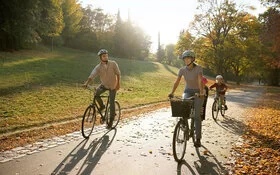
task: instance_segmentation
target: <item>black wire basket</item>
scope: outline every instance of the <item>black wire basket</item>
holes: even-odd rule
[[[188,118],[191,111],[192,105],[193,105],[193,101],[191,100],[185,100],[171,99],[170,101],[171,105],[172,117],[184,117]]]

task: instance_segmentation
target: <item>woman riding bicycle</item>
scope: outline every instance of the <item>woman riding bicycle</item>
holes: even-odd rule
[[[191,50],[187,50],[182,54],[181,58],[184,62],[186,66],[182,67],[179,71],[178,76],[175,82],[174,83],[173,88],[170,94],[169,93],[169,97],[172,97],[178,86],[182,77],[183,75],[186,83],[184,93],[184,98],[187,98],[193,96],[198,93],[201,97],[205,96],[204,95],[204,85],[202,82],[202,76],[203,72],[202,67],[196,64],[195,61],[195,53]],[[201,125],[202,127],[201,120],[201,110],[203,102],[203,98],[199,98],[195,98],[194,102],[195,112],[195,123],[196,139],[197,137],[196,143],[194,143],[196,147],[200,147],[201,145]]]
[[[212,90],[214,88],[216,88],[216,97],[219,97],[222,103],[222,105],[224,105],[226,111],[227,109],[227,105],[225,103],[225,92],[226,92],[228,88],[226,84],[225,85],[224,80],[222,76],[221,75],[217,75],[216,78],[216,82],[212,85],[211,85],[209,89]]]

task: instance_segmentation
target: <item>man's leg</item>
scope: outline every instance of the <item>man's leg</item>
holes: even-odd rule
[[[96,100],[100,107],[100,109],[105,108],[105,106],[102,99],[101,99],[100,95],[106,91],[106,89],[103,85],[99,85],[97,89],[96,90],[95,94],[96,96]]]
[[[109,97],[110,95],[109,99],[110,97],[110,120],[109,124],[110,128],[112,126],[115,115],[115,102],[116,90],[110,90]]]

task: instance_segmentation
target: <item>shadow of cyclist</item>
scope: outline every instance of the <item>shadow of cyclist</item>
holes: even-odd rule
[[[85,157],[87,153],[87,149],[85,147],[88,141],[88,139],[85,139],[76,146],[62,161],[55,169],[52,173],[52,175],[59,174],[67,174],[72,171],[72,170],[79,162],[81,160]]]
[[[241,129],[246,127],[246,123],[245,125],[243,122],[231,117],[227,115],[223,118],[224,119],[220,121],[216,121],[214,122],[220,126],[220,127],[229,132],[232,133],[240,135],[244,132],[244,131]]]
[[[54,175],[58,174],[60,175],[69,174],[77,165],[80,161],[86,157],[86,158],[83,163],[77,174],[91,174],[91,172],[94,168],[100,159],[101,157],[111,144],[115,137],[117,130],[115,129],[111,130],[108,130],[103,136],[92,141],[92,143],[86,148],[87,142],[88,144],[89,139],[85,139],[76,146],[61,162],[55,169],[51,174]],[[111,131],[113,132],[113,135],[110,141],[109,136],[110,135],[108,135]]]
[[[77,173],[77,174],[86,175],[92,174],[93,171],[95,167],[101,158],[104,153],[105,153],[112,143],[116,135],[117,129],[112,129],[105,133],[101,138],[93,140],[93,141],[88,149],[89,151],[88,155],[84,161],[81,167]],[[113,132],[113,135],[110,139],[109,134],[111,132]]]
[[[196,151],[199,158],[199,160],[195,161],[194,164],[196,169],[199,174],[207,174],[216,175],[227,174],[227,172],[226,170],[216,158],[206,147],[202,146],[201,148],[203,148],[203,155],[200,154],[199,148],[196,148]]]
[[[195,174],[195,173],[191,166],[184,160],[182,160],[182,161],[178,163],[177,168],[177,175],[180,175],[193,174],[191,175]]]

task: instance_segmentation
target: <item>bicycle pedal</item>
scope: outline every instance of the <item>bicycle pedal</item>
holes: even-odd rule
[[[101,118],[100,119],[100,124],[104,124],[105,121]]]

